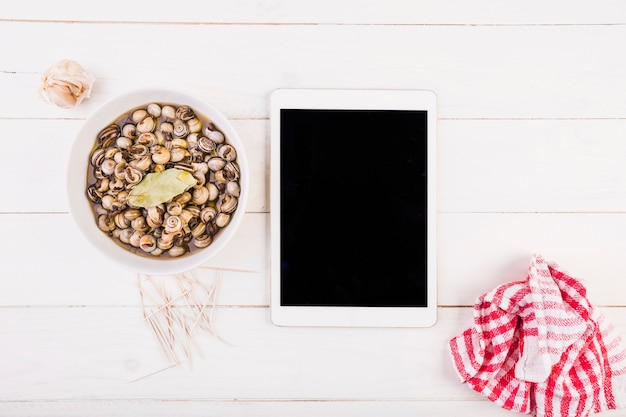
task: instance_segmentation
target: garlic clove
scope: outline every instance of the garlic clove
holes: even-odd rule
[[[62,108],[71,108],[76,106],[81,103],[84,99],[90,97],[92,88],[95,78],[83,67],[78,62],[68,59],[64,59],[54,64],[44,73],[39,90],[39,94],[42,99],[47,102]]]

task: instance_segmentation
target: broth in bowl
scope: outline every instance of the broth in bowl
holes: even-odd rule
[[[124,248],[141,255],[178,257],[209,246],[217,233],[229,224],[232,215],[237,208],[240,194],[239,169],[236,150],[223,133],[214,123],[185,104],[153,102],[130,110],[101,131],[96,138],[96,145],[90,156],[86,194],[93,205],[94,219],[100,229]]]
[[[86,121],[74,144],[68,169],[68,194],[71,214],[85,236],[103,253],[134,271],[152,274],[170,274],[188,270],[204,262],[219,252],[232,237],[244,214],[247,191],[246,159],[241,141],[227,119],[207,103],[191,95],[171,90],[151,89],[129,93],[106,104]]]

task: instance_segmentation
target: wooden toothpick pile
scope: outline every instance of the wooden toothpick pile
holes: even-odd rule
[[[193,270],[188,272],[171,277],[158,277],[138,274],[138,284],[141,300],[141,305],[144,318],[156,336],[168,363],[168,368],[190,360],[193,346],[201,354],[195,338],[198,331],[206,331],[221,340],[214,330],[214,318],[216,298],[222,270],[217,270],[215,279],[209,283],[199,278]]]

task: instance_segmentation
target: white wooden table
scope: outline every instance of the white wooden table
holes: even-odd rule
[[[0,416],[311,416],[511,416],[457,381],[446,350],[446,342],[471,324],[474,298],[501,283],[524,277],[532,253],[537,252],[586,281],[591,299],[626,335],[626,53],[626,4],[620,1],[530,1],[506,4],[494,0],[365,2],[354,0],[282,1],[257,0],[165,2],[112,0],[99,2],[21,0],[0,5],[0,178]],[[376,329],[280,328],[272,325],[268,313],[269,124],[268,105],[270,91],[280,87],[430,89],[439,97],[439,322],[429,329]],[[244,221],[234,241],[206,266],[224,269],[217,301],[215,328],[228,344],[207,335],[198,339],[202,355],[195,354],[193,361],[149,375],[165,366],[162,352],[142,317],[135,274],[104,260],[84,239],[69,217],[64,178],[70,146],[85,119],[105,101],[136,88],[155,85],[189,90],[206,99],[231,119],[243,140],[251,165],[251,192]],[[39,100],[37,90],[42,74],[52,63],[64,58],[76,59],[97,77],[92,96],[73,110],[62,110]],[[198,273],[210,280],[215,271],[205,268]],[[626,416],[626,410],[603,414]]]

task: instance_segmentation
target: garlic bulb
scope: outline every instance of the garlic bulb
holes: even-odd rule
[[[40,97],[47,102],[62,108],[71,108],[76,106],[81,103],[84,99],[89,97],[95,78],[78,63],[72,60],[64,59],[51,66],[44,74],[39,91]]]

